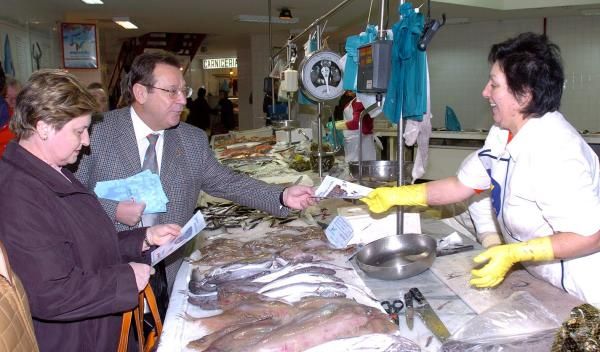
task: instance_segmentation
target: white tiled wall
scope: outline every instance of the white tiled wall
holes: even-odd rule
[[[487,80],[489,69],[487,58],[491,45],[524,31],[543,32],[543,19],[522,19],[518,20],[473,23],[456,25],[446,25],[439,31],[428,49],[431,83],[432,110],[434,115],[433,127],[444,127],[445,107],[450,106],[454,109],[464,129],[488,129],[492,123],[489,107],[482,97],[481,92]],[[600,131],[600,18],[592,16],[588,17],[573,17],[549,18],[547,24],[547,33],[552,41],[559,45],[562,51],[566,77],[566,88],[563,97],[561,110],[576,128],[581,130]]]

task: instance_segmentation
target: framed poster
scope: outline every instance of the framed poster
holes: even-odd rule
[[[65,23],[61,23],[61,32],[63,55],[63,67],[69,69],[69,68],[84,69],[98,69],[97,53],[96,28],[95,24]]]

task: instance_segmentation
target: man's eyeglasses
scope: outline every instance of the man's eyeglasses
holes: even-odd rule
[[[150,85],[146,85],[144,86],[160,90],[167,92],[170,98],[172,99],[176,99],[179,92],[180,93],[186,98],[190,98],[192,96],[193,90],[191,87],[175,88],[166,89]]]

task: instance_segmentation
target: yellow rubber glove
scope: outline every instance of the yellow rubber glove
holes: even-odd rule
[[[342,120],[340,121],[336,121],[335,124],[335,128],[338,130],[347,130],[347,128],[346,121]]]
[[[547,261],[555,259],[552,244],[550,237],[540,237],[526,242],[495,246],[478,255],[473,259],[475,263],[481,263],[489,261],[483,268],[470,271],[473,277],[469,282],[473,286],[482,288],[495,286],[502,282],[506,274],[515,263],[523,261]]]
[[[410,205],[427,206],[427,194],[426,183],[410,185],[396,187],[381,187],[371,191],[366,197],[359,199],[368,205],[370,211],[377,213],[381,213],[386,211],[391,207],[397,205]]]

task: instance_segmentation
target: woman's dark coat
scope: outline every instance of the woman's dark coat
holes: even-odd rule
[[[134,273],[128,263],[132,261],[149,263],[149,255],[141,252],[145,228],[117,233],[113,224],[100,205],[94,194],[90,193],[69,171],[63,168],[61,174],[14,142],[10,142],[0,163],[0,239],[6,247],[12,267],[22,280],[28,296],[36,334],[41,351],[115,351],[118,343],[121,319],[121,313],[136,306],[138,293]]]

